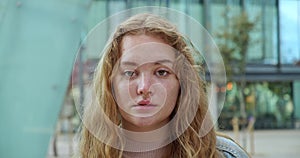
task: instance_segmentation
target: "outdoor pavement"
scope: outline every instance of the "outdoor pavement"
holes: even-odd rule
[[[252,154],[252,158],[300,158],[300,129],[296,130],[258,130],[254,131],[254,154]],[[245,134],[247,139],[246,148],[249,153],[251,152],[249,134]],[[235,139],[235,134],[232,132],[223,132],[226,134],[230,136]],[[242,141],[243,135],[244,134],[240,133],[239,144],[244,144]]]
[[[254,154],[251,156],[254,158],[300,158],[300,129],[296,130],[258,130],[254,131],[254,150]],[[58,156],[55,158],[67,158],[74,153],[74,148],[72,136],[63,135],[59,135],[56,143],[57,151]],[[246,148],[248,152],[251,152],[250,143],[250,137],[248,133],[244,134],[240,132],[238,135],[240,144],[246,144]],[[53,151],[53,141],[50,141],[49,147],[49,151],[47,157],[48,158],[54,158]],[[222,131],[222,132],[236,140],[236,134],[231,131]],[[243,138],[248,138],[242,142]]]

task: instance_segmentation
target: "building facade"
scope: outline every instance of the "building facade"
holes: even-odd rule
[[[213,38],[218,43],[218,34],[230,26],[232,18],[245,11],[251,21],[257,19],[254,31],[250,33],[252,41],[247,52],[247,63],[245,75],[246,83],[243,93],[245,97],[245,108],[247,117],[256,117],[255,128],[300,128],[300,9],[300,2],[296,0],[154,0],[58,0],[45,1],[29,0],[24,1],[16,0],[0,0],[0,90],[1,128],[0,157],[29,157],[36,158],[45,156],[50,139],[56,129],[55,125],[61,109],[68,95],[70,78],[73,67],[78,63],[73,61],[77,53],[80,60],[79,65],[87,65],[87,70],[79,68],[78,74],[88,72],[86,76],[78,80],[78,86],[85,77],[90,78],[93,63],[99,59],[97,54],[86,56],[85,50],[77,50],[87,33],[100,22],[121,11],[135,7],[150,6],[158,6],[170,8],[184,13],[192,17],[206,28]],[[219,121],[220,128],[231,129],[230,120],[235,116],[240,118],[240,102],[238,98],[239,91],[237,85],[241,80],[241,76],[236,75],[224,86],[219,88],[220,92],[227,89],[226,100]],[[108,37],[112,29],[108,27],[100,33]],[[97,41],[104,45],[106,41]],[[69,110],[68,114],[73,115]]]
[[[144,1],[142,0],[116,0],[112,1],[99,0],[92,1],[88,16],[87,25],[89,31],[100,21],[123,10],[145,6],[159,6],[166,7],[180,11],[192,17],[205,27],[217,43],[220,41],[218,35],[227,28],[231,26],[232,20],[243,12],[248,15],[249,21],[253,21],[255,26],[253,30],[250,34],[250,39],[249,46],[246,53],[246,69],[244,75],[234,75],[225,88],[227,89],[226,100],[219,119],[219,126],[223,129],[231,129],[231,119],[234,117],[241,117],[241,111],[239,95],[239,90],[236,84],[240,82],[243,77],[246,81],[246,85],[243,90],[243,94],[245,99],[245,107],[247,118],[256,117],[255,128],[259,129],[288,128],[299,128],[300,112],[300,102],[299,98],[300,94],[300,49],[299,45],[300,41],[300,2],[296,0],[271,0],[267,1],[255,0],[173,0],[175,1],[163,0]],[[111,32],[108,27],[107,34]],[[187,26],[188,29],[194,29]],[[224,65],[228,67],[233,65]]]

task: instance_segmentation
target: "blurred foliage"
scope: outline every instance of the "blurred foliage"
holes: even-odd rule
[[[240,123],[243,131],[246,127],[247,121],[247,111],[254,111],[255,106],[251,106],[247,106],[246,96],[245,95],[246,81],[245,77],[246,65],[247,52],[252,40],[250,33],[255,30],[255,27],[258,20],[258,16],[252,21],[249,17],[245,10],[241,8],[240,13],[233,16],[229,18],[229,9],[227,8],[224,15],[223,15],[227,23],[224,29],[219,29],[223,31],[216,34],[219,41],[218,45],[224,61],[227,78],[229,82],[233,81],[233,77],[239,77],[237,83],[236,81],[237,87],[236,99],[235,104],[239,106],[230,106],[236,108],[231,109],[233,112],[231,117],[236,116],[234,117],[240,118]],[[250,110],[249,107],[253,107]]]
[[[223,58],[228,79],[231,80],[233,75],[240,75],[245,73],[246,59],[247,55],[247,51],[251,43],[251,38],[250,33],[255,30],[255,26],[259,18],[258,17],[252,21],[250,19],[248,15],[245,11],[242,11],[241,14],[235,16],[229,19],[229,23],[227,27],[224,29],[220,29],[224,31],[222,32],[217,33],[217,36],[220,41],[218,45]]]

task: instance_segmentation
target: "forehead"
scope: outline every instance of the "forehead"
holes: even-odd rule
[[[176,50],[164,42],[161,38],[155,36],[143,35],[145,34],[141,35],[133,35],[125,36],[122,41],[121,46],[121,51],[122,55],[121,59],[121,63],[126,61],[135,62],[139,64],[143,64],[151,62],[155,62],[159,60],[168,60],[173,62],[175,60],[175,56]]]
[[[121,45],[121,50],[122,52],[126,51],[125,52],[133,47],[137,47],[135,46],[147,43],[156,43],[167,44],[161,37],[152,35],[140,34],[138,35],[127,35],[123,37]]]

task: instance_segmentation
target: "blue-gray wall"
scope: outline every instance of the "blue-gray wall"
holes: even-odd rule
[[[17,158],[21,157],[32,158],[38,158],[45,157],[48,147],[50,137],[54,131],[60,108],[64,98],[75,56],[79,43],[87,8],[87,2],[83,0],[53,0],[49,1],[31,0],[18,1],[16,0],[1,0],[0,5],[0,126],[0,157],[7,158]]]

